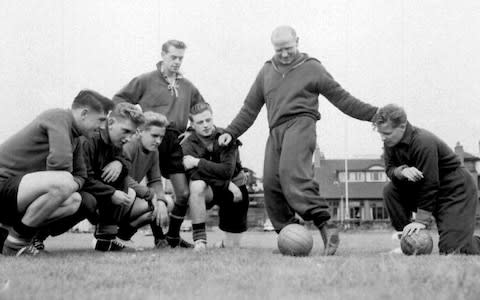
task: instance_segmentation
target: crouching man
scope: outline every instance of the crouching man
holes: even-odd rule
[[[89,135],[99,128],[106,119],[106,115],[113,105],[109,99],[93,91],[84,90],[77,95],[72,104],[71,110],[57,109],[51,109],[42,113],[28,125],[0,145],[0,223],[10,226],[8,233],[4,228],[0,228],[0,245],[3,245],[2,255],[35,255],[40,252],[32,245],[32,239],[40,228],[54,221],[71,215],[78,210],[82,198],[78,192],[85,182],[86,170],[83,161],[79,139],[81,135]]]
[[[402,231],[405,236],[428,227],[435,218],[439,234],[439,250],[441,254],[459,253],[466,254],[480,254],[480,238],[473,235],[475,227],[475,215],[478,198],[475,184],[471,175],[462,165],[460,160],[452,150],[439,138],[426,130],[413,126],[408,122],[405,111],[396,105],[390,104],[379,110],[375,117],[374,124],[384,143],[384,155],[387,175],[391,180],[384,189],[384,199],[393,227],[398,231]],[[412,212],[416,212],[415,220],[411,220]]]
[[[130,241],[132,237],[140,227],[149,224],[151,228],[154,239],[154,246],[157,248],[163,248],[168,246],[162,227],[167,227],[169,219],[167,207],[173,207],[173,200],[170,204],[164,194],[161,172],[160,173],[158,148],[165,134],[168,123],[166,117],[158,113],[149,111],[144,113],[145,120],[145,124],[141,126],[139,134],[130,140],[123,148],[125,156],[131,165],[127,179],[128,187],[133,189],[136,193],[136,198],[127,219],[121,220],[118,236],[122,241]],[[147,187],[139,183],[146,177]]]
[[[90,138],[84,139],[82,144],[83,148],[88,177],[82,190],[95,198],[99,216],[95,231],[94,249],[100,251],[118,251],[132,250],[117,240],[118,226],[119,222],[128,217],[132,210],[132,205],[135,198],[135,192],[127,187],[127,177],[130,163],[123,154],[122,146],[129,141],[139,126],[145,122],[142,112],[132,104],[126,103],[118,103],[108,117],[106,126]]]
[[[190,195],[189,201],[193,232],[194,250],[201,251],[206,249],[207,240],[205,224],[206,220],[206,210],[210,208],[215,204],[219,206],[219,228],[225,232],[225,237],[219,246],[224,247],[239,246],[241,234],[247,229],[247,214],[249,202],[246,186],[246,177],[242,170],[239,158],[238,147],[240,143],[235,141],[226,146],[219,147],[218,138],[224,131],[214,126],[211,107],[206,103],[200,103],[192,106],[189,117],[194,131],[182,145],[184,156],[183,162],[189,179]]]

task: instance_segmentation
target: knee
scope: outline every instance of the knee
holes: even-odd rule
[[[392,183],[391,182],[384,186],[382,194],[384,199],[386,203],[387,202],[391,201],[392,197],[393,196],[395,192],[394,191],[394,187]]]
[[[82,199],[81,195],[77,192],[75,192],[68,198],[68,202],[66,206],[65,205],[66,213],[66,214],[71,215],[75,213],[79,210],[82,200]]]
[[[97,208],[97,202],[94,196],[89,193],[83,192],[81,192],[81,205],[87,212],[91,213],[95,213]]]
[[[195,180],[190,183],[190,195],[193,196],[200,196],[204,195],[207,185],[203,180]]]
[[[50,184],[49,188],[49,192],[55,196],[59,198],[59,200],[65,200],[69,198],[76,191],[78,187],[77,183],[73,180],[73,176],[67,172],[61,172],[57,178]],[[78,199],[82,200],[79,194],[74,197]]]

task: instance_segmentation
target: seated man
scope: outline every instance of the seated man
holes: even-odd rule
[[[194,250],[199,251],[205,250],[207,242],[205,227],[206,215],[206,210],[216,204],[219,206],[219,228],[225,232],[225,237],[220,246],[224,247],[239,246],[240,236],[247,228],[247,214],[249,202],[248,193],[246,186],[246,177],[242,170],[239,158],[238,147],[240,143],[236,141],[224,147],[219,147],[218,138],[224,131],[214,126],[211,107],[206,103],[199,103],[192,107],[189,118],[194,131],[182,145],[184,156],[184,164],[189,179],[190,195],[189,201],[193,232]]]
[[[109,99],[93,91],[84,90],[80,92],[75,98],[72,104],[71,110],[53,109],[45,111],[24,128],[12,136],[0,146],[0,200],[3,206],[0,210],[0,223],[11,226],[7,237],[4,227],[0,229],[2,233],[2,255],[38,254],[38,252],[31,244],[32,239],[39,227],[43,226],[50,222],[73,214],[79,208],[81,197],[78,192],[85,182],[86,170],[83,162],[79,140],[80,135],[88,135],[99,128],[106,119],[106,115],[113,105]]]
[[[390,104],[379,110],[375,117],[374,124],[384,143],[384,155],[387,175],[391,180],[384,189],[384,199],[393,227],[398,231],[403,231],[402,235],[408,235],[428,227],[434,218],[436,222],[439,234],[439,250],[441,254],[459,253],[466,254],[480,254],[480,237],[474,236],[476,207],[478,202],[477,190],[471,174],[465,169],[456,154],[440,139],[426,130],[413,126],[408,122],[405,111],[396,105]],[[415,220],[411,222],[412,212],[416,212]]]
[[[132,188],[136,193],[136,197],[129,215],[125,220],[121,220],[118,236],[122,241],[129,241],[139,228],[149,223],[154,237],[154,244],[156,248],[164,248],[168,245],[161,227],[168,225],[168,206],[173,207],[173,201],[167,206],[168,203],[164,193],[161,175],[159,165],[159,155],[157,149],[165,135],[166,128],[168,124],[166,117],[158,113],[148,111],[144,113],[145,123],[141,128],[139,135],[135,137],[123,146],[124,154],[127,159],[131,164],[127,181],[128,187]],[[147,186],[139,184],[146,176]]]
[[[116,251],[131,250],[117,240],[118,224],[131,210],[135,192],[127,187],[126,180],[130,164],[123,154],[122,146],[128,142],[139,126],[144,123],[144,117],[140,110],[130,103],[121,103],[116,105],[107,120],[107,126],[88,139],[83,139],[82,144],[88,176],[84,186],[83,191],[93,196],[96,200],[99,216],[95,231],[95,238],[94,249],[101,251]]]

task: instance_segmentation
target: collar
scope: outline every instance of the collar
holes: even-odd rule
[[[282,65],[282,69],[284,69],[287,71],[284,73],[287,73],[292,70],[298,67],[308,60],[309,58],[308,54],[304,53],[300,53],[299,55],[291,64],[287,65]],[[274,55],[268,62],[270,62],[273,66],[276,71],[280,73],[281,73],[276,60]]]
[[[406,129],[402,138],[398,144],[402,144],[409,145],[411,142],[413,138],[414,133],[416,132],[416,128],[413,126],[407,121]]]
[[[159,61],[156,65],[157,69],[162,77],[163,78],[168,82],[168,77],[165,72],[164,69],[163,65],[163,61]],[[184,78],[183,73],[179,72],[176,73],[176,78],[174,79],[182,79]]]
[[[108,125],[107,122],[105,128],[101,128],[99,131],[100,137],[103,142],[108,145],[113,145],[113,143],[111,141],[109,133]],[[108,122],[108,121],[109,120],[105,121]]]

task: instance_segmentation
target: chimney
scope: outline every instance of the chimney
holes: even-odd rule
[[[314,154],[314,166],[315,168],[319,168],[320,166],[320,161],[325,159],[324,153],[320,151],[320,149],[318,145],[317,144]]]
[[[454,150],[457,155],[458,156],[460,160],[462,165],[464,165],[464,151],[463,146],[459,143],[461,142],[457,142],[455,147]]]

